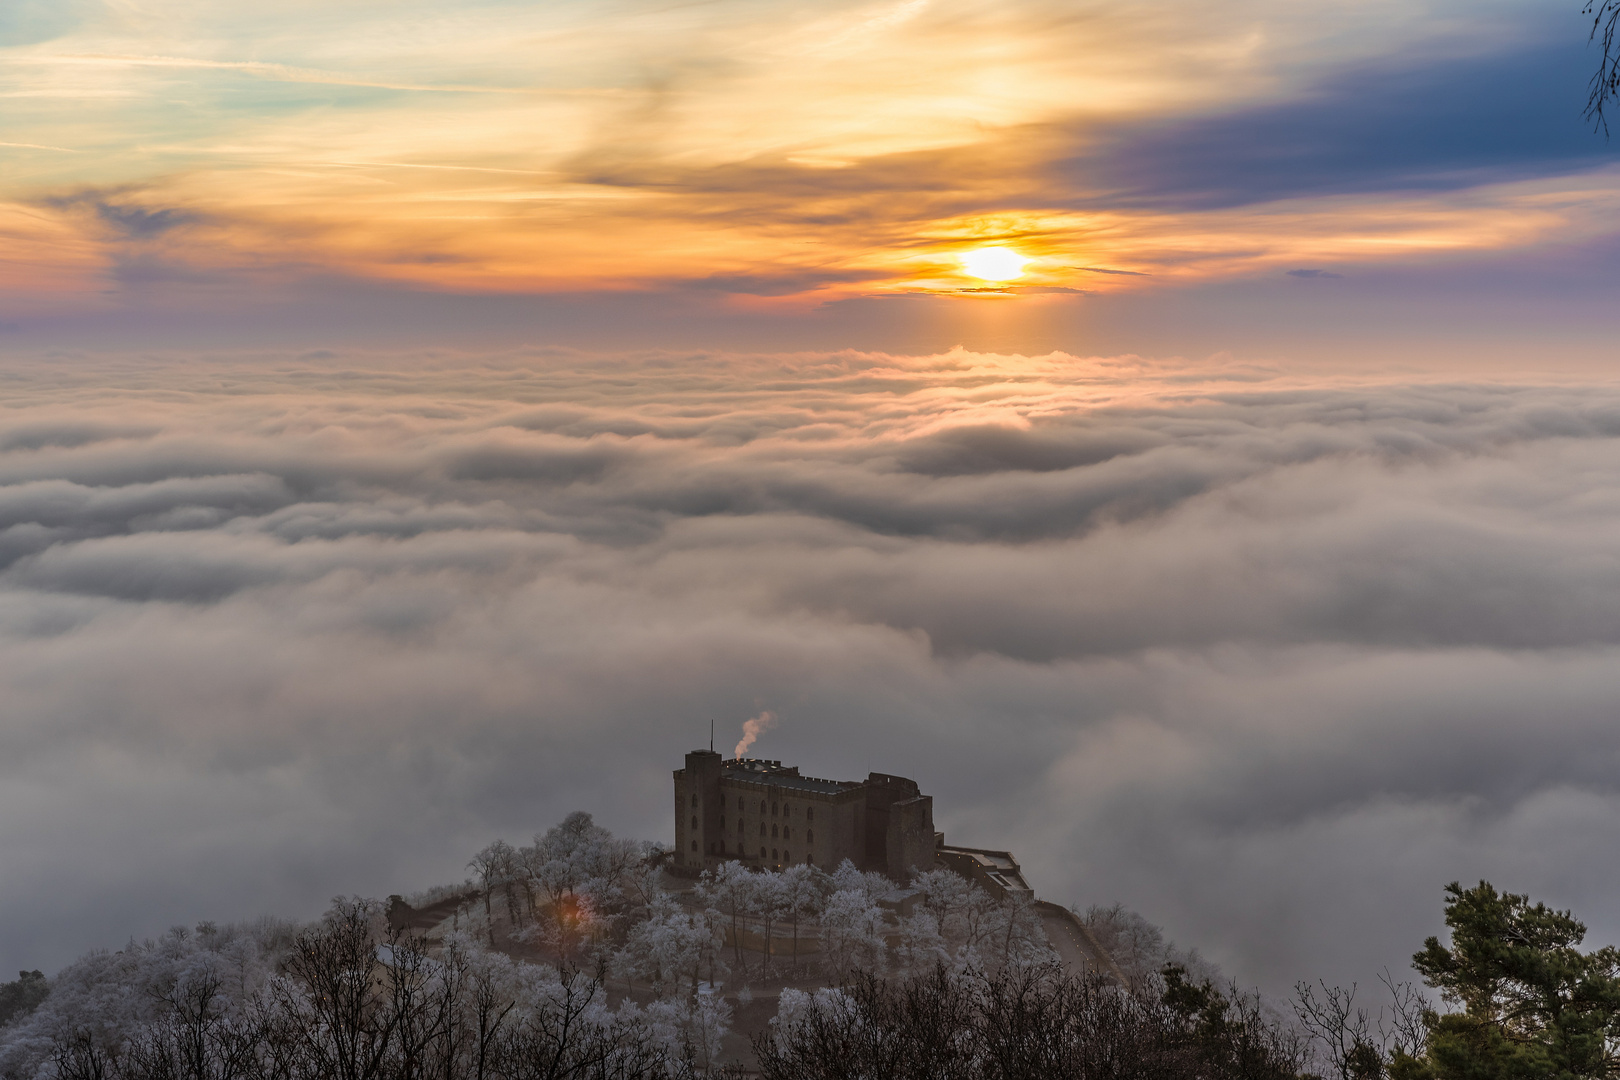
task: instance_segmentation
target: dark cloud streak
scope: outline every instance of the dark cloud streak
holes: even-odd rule
[[[1287,101],[1213,115],[1174,118],[1152,129],[1089,132],[1086,149],[1057,168],[1082,188],[1086,205],[1143,206],[1195,210],[1251,205],[1280,199],[1351,193],[1458,190],[1482,184],[1572,173],[1614,160],[1615,150],[1589,129],[1580,114],[1593,57],[1574,33],[1567,41],[1547,43],[1544,30],[1527,28],[1523,43],[1498,51],[1450,57],[1422,50],[1335,74]]]

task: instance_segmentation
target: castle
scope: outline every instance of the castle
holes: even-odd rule
[[[932,797],[922,794],[915,780],[873,772],[863,781],[837,781],[801,776],[798,768],[775,761],[746,758],[726,759],[711,749],[687,753],[684,768],[674,771],[675,872],[692,876],[735,859],[752,868],[779,870],[799,862],[831,871],[847,859],[862,870],[884,873],[899,884],[908,883],[911,872],[949,867],[1001,898],[1013,893],[1031,894],[1016,861],[1009,852],[947,846],[932,822]]]

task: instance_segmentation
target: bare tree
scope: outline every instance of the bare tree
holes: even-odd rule
[[[1387,1058],[1402,1056],[1421,1058],[1427,1052],[1428,1030],[1423,1014],[1429,1006],[1421,991],[1410,981],[1395,981],[1387,969],[1378,977],[1389,993],[1389,1003],[1381,1008],[1378,1024],[1381,1046]]]
[[[57,1080],[108,1080],[116,1075],[117,1060],[113,1053],[101,1044],[89,1029],[81,1028],[57,1037],[52,1053],[52,1062]]]
[[[476,854],[466,865],[478,876],[488,930],[489,943],[492,948],[495,944],[491,899],[494,889],[499,885],[509,882],[514,868],[515,851],[504,840],[496,840]]]
[[[1348,990],[1337,986],[1331,987],[1319,980],[1316,986],[1303,982],[1296,984],[1293,1009],[1304,1031],[1319,1047],[1338,1080],[1377,1080],[1382,1075],[1384,1060],[1381,1048],[1374,1043],[1373,1018],[1366,1009],[1355,1005],[1357,987],[1354,983]]]
[[[288,1036],[278,1044],[293,1056],[289,1072],[338,1080],[382,1080],[399,1017],[389,1006],[387,989],[375,970],[378,964],[377,905],[371,901],[339,899],[319,926],[298,936],[285,965],[290,978],[271,983],[271,997]]]
[[[1602,52],[1598,68],[1589,83],[1589,97],[1585,116],[1608,136],[1609,129],[1604,109],[1610,100],[1620,96],[1620,50],[1616,32],[1620,27],[1620,0],[1589,0],[1582,13],[1594,17],[1588,41],[1600,41]]]
[[[574,971],[564,971],[557,992],[505,1034],[500,1041],[501,1075],[512,1080],[647,1080],[665,1075],[666,1054],[644,1027],[607,1013],[598,1000],[601,984]]]

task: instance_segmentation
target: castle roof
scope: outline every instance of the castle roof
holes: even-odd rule
[[[721,779],[759,783],[791,790],[824,794],[833,794],[861,786],[859,782],[829,780],[800,776],[797,766],[783,766],[780,761],[744,758],[725,761],[722,767]]]

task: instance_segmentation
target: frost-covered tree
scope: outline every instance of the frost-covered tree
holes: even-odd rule
[[[1180,949],[1166,937],[1161,929],[1136,912],[1117,903],[1110,906],[1092,906],[1080,917],[1101,946],[1112,958],[1134,988],[1141,988],[1156,984],[1166,967],[1180,967],[1195,979],[1219,985],[1226,981],[1218,968],[1194,951]]]
[[[910,972],[928,970],[951,959],[939,929],[937,918],[929,908],[919,906],[916,910],[899,921],[894,953],[896,965],[900,970]]]
[[[983,950],[995,965],[1028,965],[1058,960],[1051,947],[1032,897],[1024,893],[1013,893],[992,907],[985,925]]]
[[[685,1080],[713,1060],[730,1016],[723,1003],[687,993],[676,1006],[645,1016],[633,1007],[610,1010],[601,981],[571,969],[522,963],[488,949],[481,935],[451,934],[438,944],[384,922],[375,901],[341,898],[321,921],[291,933],[271,932],[259,937],[259,971],[244,998],[233,991],[240,983],[227,947],[242,932],[231,928],[196,934],[178,931],[114,954],[94,954],[60,973],[55,990],[32,1016],[0,1033],[0,1077],[15,1080]]]
[[[216,980],[218,989],[209,999],[211,1009],[233,1022],[243,1019],[255,995],[262,991],[296,932],[294,924],[273,919],[239,926],[215,927],[205,924],[196,933],[179,927],[154,940],[132,941],[118,952],[95,951],[68,965],[49,980],[50,992],[32,1012],[0,1030],[0,1078],[30,1080],[60,1051],[68,1057],[64,1064],[110,1069],[149,1026],[164,1022],[178,995],[183,1001],[191,989]]]
[[[647,879],[644,869],[656,849],[614,837],[584,812],[574,812],[557,826],[535,837],[534,844],[518,853],[516,861],[525,875],[526,888],[543,896],[546,913],[539,936],[557,953],[559,963],[568,963],[580,943],[625,918],[626,882],[634,878],[636,904],[646,902],[656,890],[654,882]]]
[[[793,972],[798,973],[800,933],[801,924],[818,918],[827,897],[831,891],[831,880],[825,872],[809,864],[794,864],[783,870],[779,876],[778,905],[781,919],[789,923],[791,930],[791,954]]]
[[[881,972],[885,966],[884,912],[866,892],[860,889],[845,889],[833,893],[827,900],[820,917],[821,946],[824,963],[829,974],[836,978],[846,978],[857,970]]]
[[[996,902],[981,888],[947,868],[913,875],[912,884],[921,894],[919,908],[933,917],[945,953],[958,963],[979,963],[981,951],[991,931],[992,913]]]
[[[859,891],[874,901],[880,897],[895,890],[895,883],[881,873],[860,871],[851,860],[845,858],[831,874],[829,892],[844,891]]]
[[[763,977],[769,972],[774,945],[774,933],[776,924],[788,917],[788,900],[781,874],[774,872],[766,871],[757,875],[750,897],[749,912],[760,921],[762,930],[761,963],[760,973]]]
[[[714,927],[701,915],[685,911],[672,901],[664,900],[654,910],[651,916],[631,929],[624,947],[616,953],[614,967],[628,981],[639,980],[649,985],[655,995],[661,998],[681,993],[694,994],[705,975],[712,986],[724,979],[726,968],[723,947]]]
[[[722,1041],[731,1029],[733,1010],[729,1003],[718,993],[705,993],[677,998],[655,1001],[642,1010],[641,1015],[648,1024],[653,1036],[673,1059],[688,1059],[696,1069],[708,1073],[719,1061]]]
[[[694,894],[707,908],[726,920],[729,928],[734,960],[738,966],[742,967],[742,939],[745,920],[753,904],[753,894],[758,878],[740,862],[731,859],[712,871],[705,870],[698,881]]]

